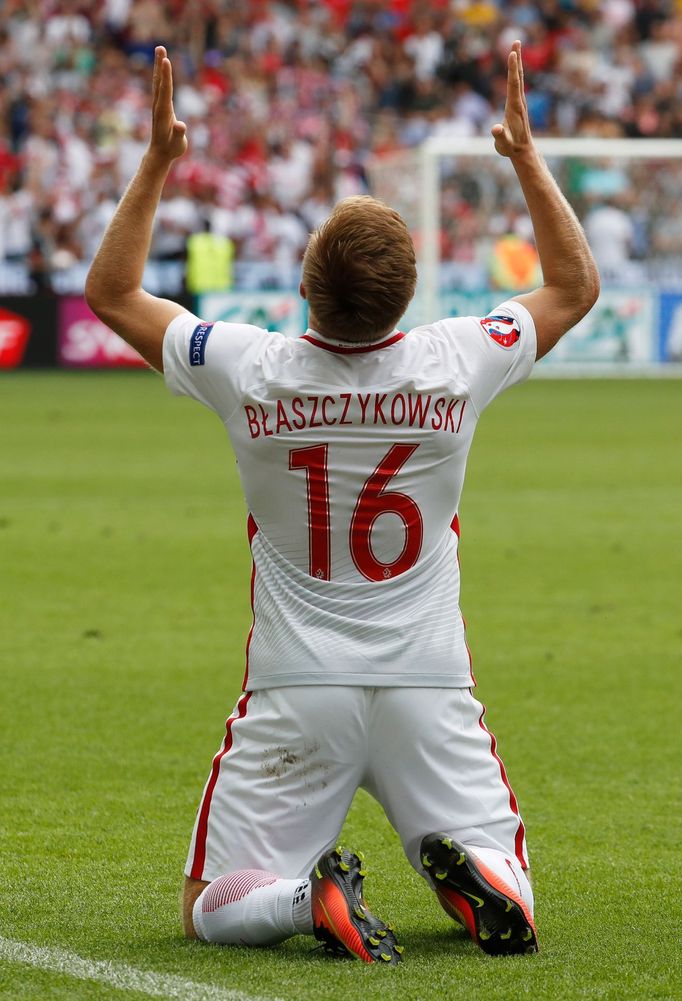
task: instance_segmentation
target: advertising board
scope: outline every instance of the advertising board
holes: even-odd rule
[[[278,331],[288,336],[296,337],[304,333],[307,326],[307,313],[305,301],[295,292],[222,292],[205,294],[199,297],[198,312],[202,319],[213,321],[222,321],[249,324],[265,329]]]
[[[55,343],[54,333],[56,321],[56,305],[54,297],[49,295],[23,297],[21,296],[0,297],[0,369],[10,369],[29,366],[39,367],[52,366],[55,362]]]
[[[664,363],[678,365],[682,363],[682,290],[669,291],[665,290],[660,293],[659,300],[658,331],[658,352],[659,360]]]
[[[595,306],[555,347],[542,365],[553,365],[570,364],[585,367],[593,364],[626,366],[649,365],[658,361],[658,346],[654,331],[656,319],[655,293],[644,287],[635,287],[631,289],[603,289]]]
[[[682,372],[682,287],[634,286],[630,288],[603,287],[598,303],[535,369],[538,375],[558,376],[626,374],[676,375]],[[31,296],[0,296],[0,369],[60,366],[70,368],[143,368],[145,364],[139,355],[94,316],[81,296],[58,297],[42,291]],[[307,328],[307,305],[294,291],[230,292],[203,294],[196,304],[187,296],[178,296],[178,302],[205,319],[251,324],[297,337]],[[489,290],[441,293],[437,318],[462,315],[486,316],[506,297],[503,292]],[[397,326],[405,331],[434,318],[422,316],[418,297]]]
[[[146,364],[139,354],[98,319],[89,308],[83,298],[67,296],[59,300],[58,313],[58,364],[63,367],[72,368],[132,368],[145,367]]]
[[[614,371],[640,367],[647,368],[661,361],[682,361],[682,293],[660,293],[648,286],[639,286],[631,288],[604,288],[591,312],[567,333],[547,357],[540,362],[538,372],[545,370],[556,372],[562,369],[585,372],[593,368],[603,374],[611,367]],[[439,299],[439,318],[468,315],[484,316],[512,294],[499,291],[482,290],[473,292],[443,292]],[[418,316],[412,305],[401,322],[401,329],[405,330],[425,320]]]
[[[7,309],[0,307],[0,368],[18,368],[24,357],[31,333],[31,325],[27,318]]]

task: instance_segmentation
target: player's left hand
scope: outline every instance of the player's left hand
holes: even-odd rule
[[[170,161],[184,154],[188,146],[185,123],[176,119],[173,106],[173,87],[171,63],[164,46],[156,46],[153,75],[152,130],[149,151]]]
[[[494,125],[491,130],[495,143],[496,150],[500,155],[512,158],[518,157],[533,149],[533,143],[525,95],[523,69],[521,54],[521,41],[515,40],[508,58],[507,92],[504,119],[503,123]]]

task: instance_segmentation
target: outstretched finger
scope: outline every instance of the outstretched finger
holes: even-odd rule
[[[158,109],[164,114],[170,114],[172,111],[172,96],[173,92],[172,77],[172,70],[170,60],[165,56],[161,59],[158,98]]]
[[[153,100],[155,101],[158,95],[160,84],[162,60],[166,57],[166,49],[162,46],[157,46],[155,49],[155,54],[153,68]]]
[[[510,94],[514,96],[518,93],[519,75],[519,67],[518,56],[515,50],[513,48],[508,57],[508,89]]]
[[[508,62],[507,101],[507,107],[516,111],[520,111],[524,108],[523,87],[520,72],[520,63],[518,54],[514,49],[509,53]]]
[[[524,107],[526,102],[525,95],[525,82],[520,39],[513,42],[513,49],[516,53],[517,57],[519,78],[520,98]]]

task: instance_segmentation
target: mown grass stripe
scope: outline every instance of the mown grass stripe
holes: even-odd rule
[[[133,991],[151,996],[182,1001],[266,1001],[238,990],[199,983],[177,976],[161,974],[112,961],[87,959],[67,950],[55,947],[46,947],[0,937],[0,959],[7,962],[24,964],[76,978],[106,984],[120,990]],[[272,998],[267,1001],[279,1001]]]

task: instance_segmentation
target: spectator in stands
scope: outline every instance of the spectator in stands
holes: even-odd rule
[[[233,0],[106,0],[101,5],[83,0],[5,0],[0,38],[0,260],[25,262],[42,245],[45,261],[89,260],[112,207],[134,170],[146,142],[150,67],[155,43],[164,42],[174,55],[177,112],[188,121],[193,144],[162,204],[153,252],[159,260],[179,260],[184,256],[187,237],[205,228],[235,243],[237,272],[255,286],[293,282],[306,232],[319,224],[338,197],[365,191],[370,166],[435,134],[486,135],[503,102],[506,54],[511,38],[522,37],[530,111],[536,133],[647,136],[682,136],[678,80],[682,59],[682,14],[678,4],[648,0],[574,0],[569,5],[556,0],[385,0],[261,0],[250,5]],[[480,205],[480,219],[462,216],[464,248],[457,249],[459,268],[479,269],[469,245],[473,234],[481,234],[490,206]],[[618,207],[592,211],[590,229],[598,230],[626,232]],[[669,216],[675,194],[661,191],[660,216]],[[444,216],[443,245],[451,245],[455,217]],[[53,222],[47,234],[46,212]]]
[[[586,234],[602,277],[604,281],[624,284],[641,279],[641,269],[633,259],[635,240],[635,228],[631,214],[620,205],[617,198],[605,199],[593,207],[584,218],[583,223]]]

